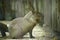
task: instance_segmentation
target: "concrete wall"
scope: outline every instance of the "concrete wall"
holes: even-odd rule
[[[60,2],[57,0],[44,0],[44,24],[47,24],[48,26],[49,27],[55,31],[56,31],[60,32],[60,10],[59,12],[60,9],[59,4],[60,6]]]
[[[12,8],[12,10],[15,10],[16,11],[15,15],[16,13],[16,17],[20,17],[24,16],[27,12],[28,10],[25,9],[28,7],[28,4],[24,4],[23,0],[12,0],[11,2],[12,6],[11,4]],[[38,6],[39,13],[40,12],[42,12],[42,9],[41,2],[42,4],[41,0],[37,0],[38,4],[37,2]],[[35,10],[37,9],[36,6],[36,0],[32,0],[34,1],[34,5],[33,3]]]
[[[60,33],[60,0],[57,0],[57,31],[59,31]]]
[[[52,28],[53,30],[57,30],[57,4],[56,0],[52,0]]]
[[[13,10],[17,11],[15,12],[16,16],[16,17],[20,17],[24,16],[24,9],[23,5],[22,0],[12,0],[12,4],[11,2],[12,6],[12,10]]]
[[[50,0],[44,0],[44,24],[49,25],[50,28],[51,26],[51,22],[52,10],[52,1]]]

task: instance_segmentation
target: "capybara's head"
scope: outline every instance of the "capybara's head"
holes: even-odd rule
[[[43,17],[42,13],[36,11],[34,12],[33,13],[33,17],[37,22],[41,22],[40,21]]]

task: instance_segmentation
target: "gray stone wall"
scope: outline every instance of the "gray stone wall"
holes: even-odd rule
[[[52,6],[51,2],[53,1],[49,0],[44,0],[44,24],[49,25],[51,28],[51,17],[52,15],[51,16],[52,12]]]
[[[20,17],[24,16],[24,9],[23,5],[22,0],[13,0],[11,4],[12,4],[12,10],[13,10],[17,11],[15,13],[16,17]]]

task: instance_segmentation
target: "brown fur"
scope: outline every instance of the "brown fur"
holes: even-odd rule
[[[36,12],[33,12],[31,11],[22,18],[17,18],[15,19],[11,22],[9,30],[10,36],[11,38],[15,37],[13,38],[19,38],[23,37],[26,33],[33,29],[34,26],[39,22],[41,17],[40,13]]]

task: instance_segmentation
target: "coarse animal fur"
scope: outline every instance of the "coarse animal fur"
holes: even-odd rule
[[[42,15],[38,12],[35,12],[29,11],[28,14],[26,14],[22,19],[21,17],[19,18],[14,19],[10,24],[9,28],[10,38],[14,38],[18,39],[22,37],[28,32],[33,29],[36,24],[39,23],[41,16]]]
[[[8,32],[8,28],[6,24],[2,23],[0,23],[0,30],[2,37],[5,37],[6,35],[6,33],[4,32]]]

